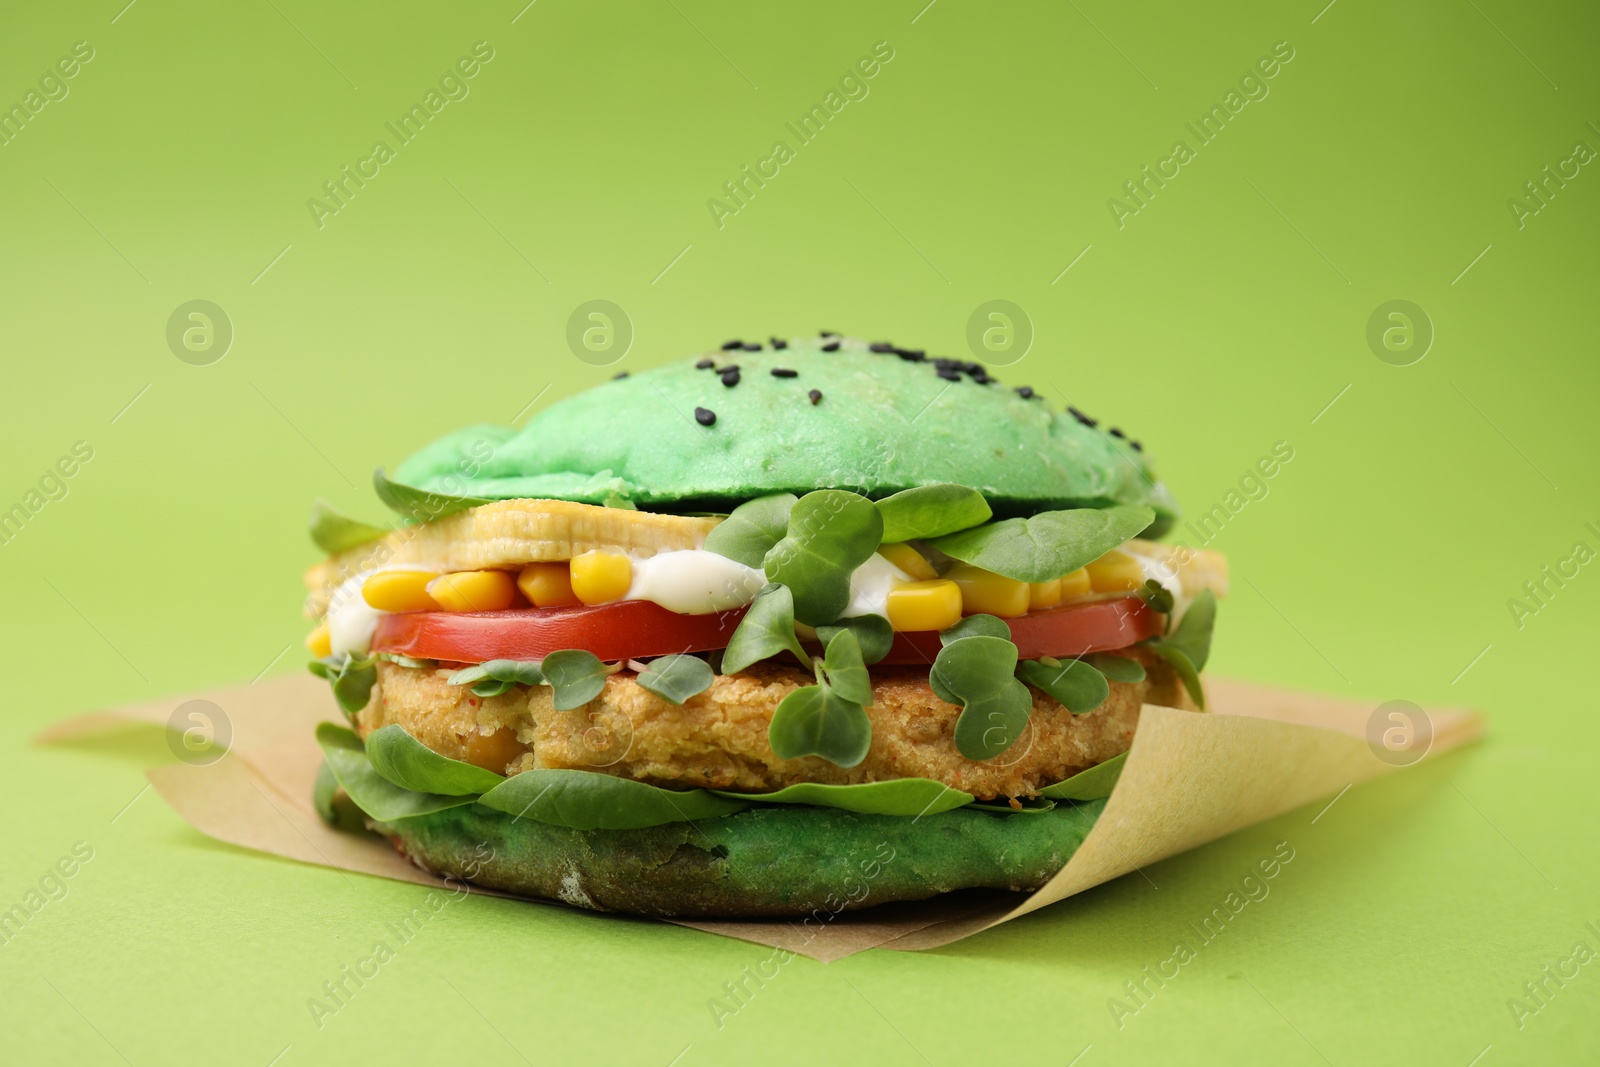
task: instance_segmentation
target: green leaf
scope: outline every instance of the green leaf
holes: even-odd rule
[[[854,767],[862,761],[870,748],[871,723],[862,705],[845,699],[832,691],[830,687],[820,684],[799,688],[787,695],[774,710],[769,728],[769,742],[774,752],[782,759],[794,759],[816,754],[843,768]]]
[[[381,538],[388,532],[384,529],[347,517],[319,498],[314,502],[309,522],[309,532],[314,543],[328,554],[337,554]]]
[[[710,688],[716,676],[706,661],[698,657],[685,654],[671,654],[651,660],[637,678],[640,686],[675,705],[681,705],[688,699]]]
[[[343,658],[328,657],[310,662],[307,668],[314,674],[330,682],[335,699],[346,716],[353,716],[366,707],[370,700],[371,691],[376,682],[375,657],[356,658],[347,652]]]
[[[390,782],[415,792],[460,796],[476,796],[493,788],[505,780],[504,776],[465,762],[452,759],[435,752],[413,737],[399,724],[390,724],[370,734],[366,742],[366,754],[374,769]]]
[[[729,675],[738,673],[753,664],[787,650],[793,653],[803,666],[809,667],[811,662],[795,634],[793,593],[785,586],[770,584],[759,591],[732,635],[724,652],[720,672]]]
[[[930,685],[941,699],[964,707],[953,732],[956,746],[964,757],[977,761],[991,759],[1008,749],[1020,736],[1027,723],[1033,702],[1027,688],[1013,675],[1017,665],[1017,648],[1008,640],[993,636],[970,636],[943,646],[930,672]]]
[[[553,706],[558,711],[572,710],[583,706],[596,698],[603,691],[606,678],[613,672],[597,657],[585,650],[567,649],[553,652],[546,656],[540,665],[547,682],[554,689]]]
[[[474,798],[415,792],[394,784],[378,774],[367,757],[359,738],[352,730],[329,723],[320,723],[316,731],[316,738],[323,751],[327,764],[338,783],[355,804],[372,819],[385,823],[472,803]]]
[[[630,498],[614,492],[608,492],[603,499],[602,505],[608,508],[624,510],[639,510]]]
[[[933,538],[980,525],[992,516],[992,509],[978,491],[966,486],[954,484],[938,484],[907,489],[877,501],[876,505],[883,519],[883,543],[893,543],[919,538]]]
[[[1040,789],[1039,796],[1055,799],[1085,801],[1098,799],[1110,796],[1126,761],[1128,753],[1124,752],[1059,783]]]
[[[904,778],[877,782],[842,785],[814,783],[798,783],[770,793],[737,793],[729,791],[716,791],[719,795],[757,803],[778,804],[797,804],[840,809],[865,814],[917,817],[937,814],[972,804],[972,795],[925,778]]]
[[[797,501],[790,512],[786,536],[765,553],[763,564],[768,581],[789,587],[793,595],[795,619],[813,626],[833,623],[849,604],[851,573],[875,553],[882,537],[882,519],[875,505],[865,497],[844,490],[826,489],[808,493]]]
[[[580,830],[607,829],[631,829],[724,816],[745,809],[750,804],[703,790],[675,791],[598,772],[567,769],[534,769],[512,776],[477,799],[480,804],[508,814]]]
[[[940,632],[939,637],[942,646],[948,646],[951,642],[969,637],[978,636],[996,637],[1007,641],[1011,641],[1011,632],[1008,624],[996,616],[985,614],[976,614],[964,618],[952,627]]]
[[[740,505],[707,535],[703,548],[754,568],[761,568],[766,553],[786,535],[790,512],[797,499],[793,494],[783,493],[756,498]]]
[[[1173,611],[1174,601],[1172,593],[1164,586],[1153,579],[1147,579],[1137,594],[1155,611],[1162,614],[1169,614]]]
[[[863,707],[870,706],[873,700],[870,678],[863,657],[860,645],[854,633],[848,629],[840,629],[827,641],[824,668],[829,686],[839,697]]]
[[[836,633],[846,629],[854,634],[859,644],[864,662],[869,665],[881,661],[890,651],[893,641],[893,631],[887,618],[874,614],[839,619],[836,623],[816,627],[818,638],[826,648]]]
[[[1074,714],[1082,714],[1093,710],[1102,704],[1110,693],[1106,678],[1095,667],[1081,660],[1054,661],[1054,665],[1035,660],[1019,663],[1017,673],[1023,681],[1043,691]]]
[[[1081,568],[1145,530],[1154,519],[1153,509],[1142,505],[1121,505],[1102,509],[1086,508],[1039,513],[1029,518],[1008,519],[940,537],[929,542],[948,556],[1020,581],[1045,582]]]
[[[338,782],[325,758],[319,767],[313,789],[313,806],[321,818],[330,825],[337,825],[338,819],[334,806],[335,791],[338,787]]]
[[[428,522],[448,515],[493,502],[489,499],[435,493],[390,481],[380,467],[374,473],[374,488],[379,499],[394,512],[418,522]]]
[[[532,686],[548,684],[539,663],[502,659],[488,661],[453,673],[447,678],[447,684],[454,686],[471,684],[473,695],[483,698],[502,695],[519,685]]]
[[[1203,670],[1208,660],[1217,606],[1214,593],[1208,588],[1196,596],[1171,634],[1161,639],[1163,644],[1181,649],[1197,671]]]
[[[1081,658],[1103,674],[1108,680],[1124,683],[1137,683],[1145,680],[1146,672],[1142,663],[1130,657],[1106,653],[1092,653]]]
[[[1198,675],[1208,660],[1216,609],[1215,597],[1211,590],[1203,590],[1192,602],[1179,623],[1170,635],[1151,639],[1147,644],[1149,648],[1168,662],[1179,675],[1194,702],[1203,710],[1205,706],[1204,691]]]

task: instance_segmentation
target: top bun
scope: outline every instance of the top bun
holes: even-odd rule
[[[521,430],[485,425],[468,427],[442,438],[405,460],[394,472],[395,481],[433,492],[488,498],[548,498],[672,511],[726,511],[739,501],[770,493],[841,487],[875,498],[924,484],[957,483],[980,490],[1000,517],[1069,507],[1150,504],[1159,515],[1151,536],[1170,526],[1176,511],[1137,443],[1075,410],[1054,413],[1032,389],[1009,389],[990,377],[981,363],[925,358],[921,352],[832,336],[763,345],[760,350],[721,350],[609,381],[546,408]]]

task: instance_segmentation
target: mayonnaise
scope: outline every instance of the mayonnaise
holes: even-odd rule
[[[647,600],[679,614],[703,614],[731,609],[749,603],[767,582],[764,572],[705,549],[667,551],[632,560],[632,582],[623,600]]]
[[[875,553],[851,574],[851,598],[841,617],[856,617],[869,614],[887,615],[887,595],[896,584],[913,580],[910,576],[882,555]]]

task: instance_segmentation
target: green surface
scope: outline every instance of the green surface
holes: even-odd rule
[[[293,0],[222,7],[114,0],[97,6],[12,5],[0,20],[0,101],[18,100],[80,39],[95,55],[0,153],[5,225],[0,503],[40,506],[0,551],[7,649],[0,904],[19,902],[80,840],[94,855],[0,952],[0,1021],[17,1062],[350,1064],[386,1056],[488,1064],[553,1063],[594,1054],[637,1063],[1069,1063],[1469,1064],[1593,1061],[1600,972],[1588,963],[1519,1028],[1506,1003],[1600,924],[1600,860],[1592,847],[1598,710],[1588,670],[1600,615],[1600,578],[1573,543],[1600,549],[1593,314],[1600,178],[1590,163],[1539,206],[1522,187],[1600,140],[1593,7],[1470,3],[1122,7],[1097,1],[1015,12],[955,2],[750,8],[683,0],[600,9],[553,3],[406,5],[364,15]],[[360,519],[383,520],[369,472],[464,424],[516,424],[575,390],[737,337],[836,329],[965,358],[969,315],[997,297],[1027,309],[1032,351],[996,373],[1134,429],[1187,513],[1236,566],[1209,670],[1371,700],[1477,704],[1491,715],[1486,744],[1237,834],[976,938],[927,954],[875,952],[826,966],[795,958],[730,1015],[710,1006],[772,950],[686,929],[485,898],[450,901],[403,944],[389,930],[427,899],[427,890],[265,858],[205,840],[143,789],[142,768],[175,757],[153,731],[49,750],[25,744],[40,725],[78,709],[300,670],[297,570],[314,559],[303,524],[315,496]],[[1283,840],[1295,858],[1119,1030],[1107,1002],[1163,960]],[[636,335],[622,363],[601,368],[569,354],[567,319],[594,298],[626,307]],[[224,306],[235,334],[225,359],[205,367],[175,359],[165,336],[173,309],[198,298]],[[1436,329],[1425,359],[1395,367],[1368,350],[1368,317],[1397,298],[1421,305]],[[481,39],[495,55],[408,145],[384,130]],[[895,55],[809,144],[786,129],[881,40]],[[1285,39],[1295,54],[1208,145],[1186,130]],[[305,202],[382,137],[396,155],[318,229]],[[1182,137],[1195,156],[1119,229],[1106,203]],[[782,138],[795,156],[719,228],[705,203]],[[395,953],[319,1030],[306,1002],[382,939]],[[1507,603],[1548,566],[1578,572],[1517,620]]]

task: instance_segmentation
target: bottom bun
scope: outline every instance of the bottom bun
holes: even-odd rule
[[[659,917],[771,918],[813,915],[823,922],[837,912],[893,901],[917,900],[970,887],[1032,892],[1065,866],[1099,816],[1104,799],[1009,815],[959,809],[921,818],[860,814],[836,809],[773,806],[752,808],[724,817],[631,830],[578,830],[518,818],[473,804],[371,826],[388,837],[402,854],[427,871],[524,896],[557,900],[578,907]]]

